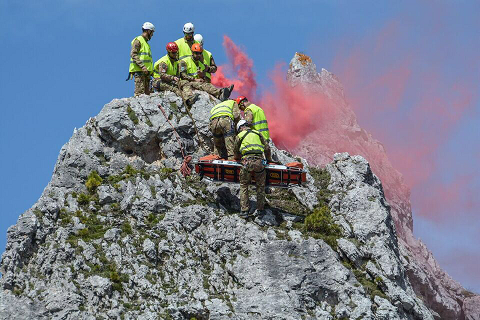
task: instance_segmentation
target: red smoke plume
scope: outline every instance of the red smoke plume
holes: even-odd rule
[[[289,150],[297,146],[300,141],[311,132],[317,129],[328,120],[333,117],[335,109],[332,105],[330,100],[321,92],[310,92],[301,87],[292,88],[286,80],[284,71],[280,63],[271,74],[271,78],[273,82],[273,88],[269,91],[264,91],[260,104],[268,116],[269,129],[273,140],[281,146]]]
[[[438,39],[443,46],[451,41],[438,26],[422,28],[424,34],[416,32],[417,36],[424,45],[421,49],[407,40],[410,30],[396,22],[389,24],[375,39],[365,39],[354,48],[345,49],[346,55],[338,55],[333,67],[345,87],[348,98],[358,117],[361,124],[386,146],[390,161],[404,176],[408,185],[413,191],[412,202],[416,212],[426,217],[437,219],[445,217],[451,212],[446,209],[458,208],[467,209],[467,204],[461,195],[473,188],[472,179],[465,179],[460,176],[454,178],[454,182],[448,183],[434,178],[443,174],[447,168],[442,167],[439,160],[443,157],[452,158],[450,162],[455,163],[451,154],[443,151],[452,135],[460,126],[462,121],[474,109],[478,84],[471,71],[466,73],[460,66],[456,66],[462,73],[450,69],[452,61],[469,64],[475,60],[461,52],[456,52],[449,48],[448,53],[434,45]],[[429,30],[434,30],[438,33],[432,34]]]
[[[264,108],[268,119],[271,135],[276,145],[293,151],[298,144],[312,134],[318,143],[316,147],[319,151],[327,149],[364,156],[385,185],[387,198],[395,194],[407,197],[409,193],[396,175],[392,175],[390,162],[404,174],[407,183],[419,196],[412,196],[415,211],[427,217],[436,218],[443,216],[440,211],[456,207],[466,208],[469,201],[463,196],[472,186],[473,179],[454,178],[453,182],[438,181],[433,178],[441,174],[438,159],[443,147],[459,124],[472,108],[476,99],[474,81],[464,74],[449,75],[441,66],[449,65],[449,56],[434,52],[422,52],[417,48],[409,48],[400,40],[409,38],[399,29],[400,23],[391,23],[382,30],[376,38],[365,40],[352,49],[348,48],[345,55],[338,55],[333,67],[344,86],[347,97],[359,118],[360,125],[364,127],[386,146],[390,159],[386,158],[384,149],[376,145],[342,138],[352,133],[344,130],[349,124],[344,122],[349,117],[339,108],[345,101],[335,101],[321,93],[304,90],[301,86],[291,87],[285,79],[285,73],[278,64],[271,76],[273,86],[263,92],[261,98],[251,100]],[[256,84],[252,61],[226,35],[224,44],[232,66],[221,66],[215,80],[222,85],[233,82],[241,95],[255,96]],[[235,70],[237,78],[233,80],[226,78],[222,71],[226,69]]]
[[[223,45],[225,48],[230,63],[229,65],[219,66],[217,72],[212,75],[212,83],[218,87],[227,87],[234,83],[234,92],[247,96],[250,100],[254,100],[256,97],[257,84],[255,78],[255,74],[253,71],[253,62],[228,36],[224,35],[224,40]],[[233,78],[231,79],[226,76],[225,73],[230,74]]]

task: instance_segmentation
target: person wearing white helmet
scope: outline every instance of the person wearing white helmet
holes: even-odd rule
[[[248,188],[251,180],[252,172],[255,176],[255,180],[257,195],[257,204],[256,202],[257,215],[261,217],[264,213],[265,197],[265,187],[266,175],[264,159],[264,154],[268,162],[273,162],[271,156],[271,151],[269,145],[261,133],[256,130],[251,129],[248,122],[244,120],[240,120],[237,124],[237,133],[234,146],[234,156],[237,161],[241,160],[242,166],[240,173],[240,199],[241,211],[240,216],[246,218],[250,215]]]
[[[194,37],[194,25],[190,22],[189,22],[184,25],[183,29],[184,37],[179,39],[175,41],[179,49],[179,60],[183,59],[184,58],[192,56],[191,47],[195,42]]]
[[[150,78],[153,73],[153,60],[149,43],[148,42],[153,36],[155,29],[154,25],[149,22],[145,22],[142,26],[142,34],[133,39],[131,43],[129,74],[128,80],[133,76],[135,79],[135,84],[134,95],[137,96],[141,94],[150,94]]]
[[[207,82],[211,82],[211,74],[216,72],[217,71],[217,67],[210,51],[204,49],[203,43],[203,36],[200,34],[195,34],[194,37],[195,42],[198,42],[201,46],[203,50],[203,61],[202,61],[205,66],[205,81]]]

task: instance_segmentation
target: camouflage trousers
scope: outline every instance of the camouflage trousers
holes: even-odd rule
[[[235,136],[235,132],[233,120],[227,116],[225,117],[218,117],[211,120],[209,125],[209,129],[213,136],[214,150],[214,154],[219,155],[220,157],[225,159],[233,157],[234,153]]]
[[[248,156],[244,158],[243,157],[242,162],[243,166],[240,172],[240,198],[241,210],[245,211],[249,210],[249,197],[248,190],[251,179],[251,173],[254,172],[256,185],[257,197],[257,210],[264,210],[265,200],[265,192],[266,170],[261,157],[253,156]]]
[[[174,93],[185,101],[190,97],[186,91],[181,89],[182,88],[181,86],[170,83],[163,82],[161,79],[157,78],[156,77],[153,81],[152,85],[155,90],[160,92],[165,91],[170,91]]]
[[[188,93],[188,97],[193,96],[193,90],[199,90],[204,91],[208,93],[218,99],[219,98],[221,93],[222,93],[222,88],[218,88],[213,85],[213,84],[206,82],[195,82],[193,81],[188,83],[189,84],[184,87],[184,90]]]
[[[145,94],[149,95],[150,93],[150,76],[145,75],[144,73],[138,72],[139,73],[135,73],[134,78],[135,87],[134,91],[134,95],[137,96],[141,94]]]

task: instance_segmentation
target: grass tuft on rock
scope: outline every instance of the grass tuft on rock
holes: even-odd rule
[[[325,205],[313,211],[314,212],[305,218],[304,226],[304,230],[310,235],[315,238],[319,238],[324,240],[328,244],[335,250],[337,249],[337,239],[342,236],[342,231],[340,227],[333,220],[330,213],[329,207]]]
[[[85,185],[90,193],[92,194],[96,192],[97,187],[101,185],[103,181],[103,180],[94,169],[89,175],[86,182],[85,181]]]
[[[309,167],[309,171],[310,175],[314,178],[314,185],[318,188],[317,197],[319,202],[318,206],[322,207],[323,206],[328,205],[334,192],[328,189],[328,187],[331,177],[329,173],[325,168]]]
[[[134,124],[138,124],[139,122],[139,120],[134,111],[129,105],[127,108],[127,112],[130,119],[131,119]]]

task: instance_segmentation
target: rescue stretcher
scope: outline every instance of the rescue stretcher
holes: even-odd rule
[[[243,165],[239,162],[230,160],[224,160],[214,155],[211,155],[200,158],[195,164],[195,171],[202,178],[206,177],[209,180],[225,182],[239,183],[240,171]],[[288,188],[295,186],[299,186],[306,182],[306,172],[303,168],[303,164],[299,162],[293,162],[285,165],[273,164],[270,163],[265,165],[266,173],[266,186],[270,186]],[[252,173],[251,183],[254,184],[255,180],[254,174]]]

